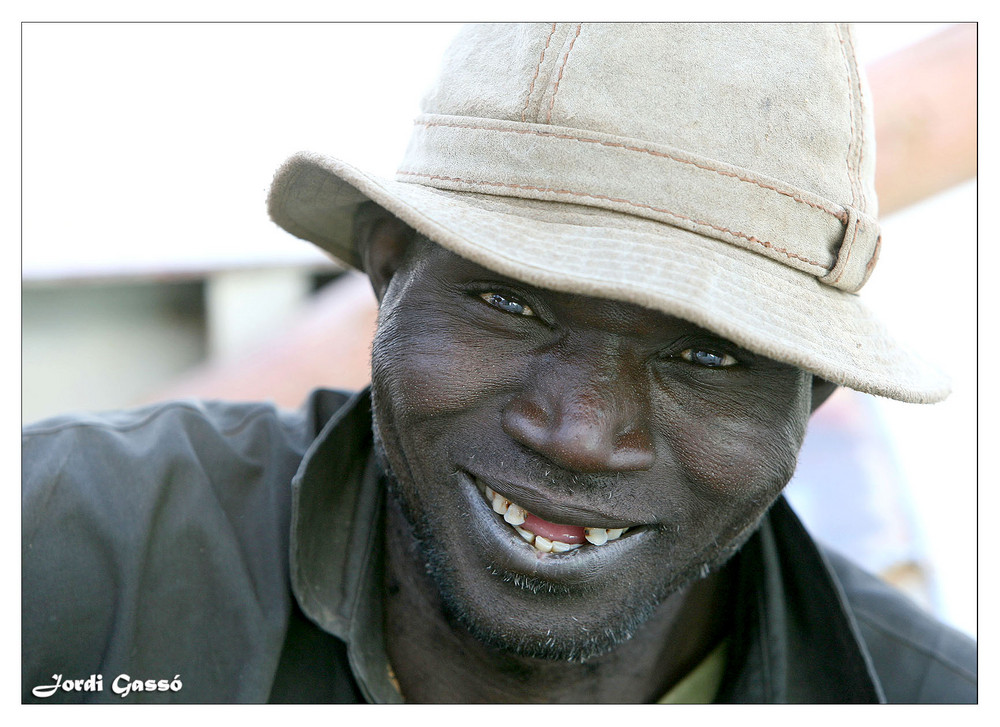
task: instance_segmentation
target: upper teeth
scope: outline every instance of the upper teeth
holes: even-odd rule
[[[552,553],[562,553],[577,549],[583,545],[578,543],[572,544],[559,541],[554,541],[526,530],[520,526],[525,522],[528,513],[524,508],[510,501],[487,486],[481,485],[486,498],[491,504],[494,511],[503,516],[505,521],[514,527],[524,540],[541,552]],[[586,527],[584,531],[586,540],[592,544],[599,546],[619,538],[628,528],[609,528]]]
[[[526,518],[526,511],[516,504],[510,503],[504,514],[504,520],[510,524],[516,526],[522,525]]]

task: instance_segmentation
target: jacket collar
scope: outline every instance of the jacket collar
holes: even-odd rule
[[[825,703],[886,701],[840,586],[829,564],[782,496],[775,504],[737,557],[737,594],[727,667],[716,701],[763,703]],[[292,590],[306,616],[347,644],[350,664],[358,684],[369,701],[395,703],[403,701],[394,683],[384,644],[382,591],[383,583],[383,485],[372,448],[370,395],[365,389],[334,410],[315,413],[322,428],[306,453],[293,482],[290,554]]]
[[[382,599],[383,553],[383,491],[372,447],[370,396],[366,389],[352,397],[328,420],[308,450],[292,482],[292,515],[290,541],[290,574],[292,590],[303,612],[317,625],[347,643],[350,666],[367,700],[382,703],[402,702],[400,694],[393,685],[384,646]]]
[[[737,557],[737,595],[730,642],[730,661],[717,700],[727,702],[778,703],[877,703],[886,701],[870,658],[841,587],[828,562],[783,497],[779,498]]]

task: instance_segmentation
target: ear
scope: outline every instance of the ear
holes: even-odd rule
[[[372,202],[367,202],[359,207],[355,214],[353,228],[354,244],[360,256],[363,268],[370,280],[377,299],[381,301],[392,277],[401,264],[416,232],[410,227],[381,207]]]
[[[817,376],[813,375],[812,379],[812,406],[811,410],[813,414],[834,392],[839,386]]]

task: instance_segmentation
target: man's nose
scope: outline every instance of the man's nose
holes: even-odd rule
[[[654,465],[655,453],[650,428],[650,407],[641,387],[626,376],[613,375],[606,365],[600,371],[590,371],[571,365],[572,372],[560,367],[551,368],[537,377],[528,388],[509,402],[502,412],[502,428],[511,437],[555,464],[572,471],[592,473],[648,470]]]

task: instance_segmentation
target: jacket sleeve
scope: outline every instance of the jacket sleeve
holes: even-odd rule
[[[22,700],[27,701],[146,701],[226,702],[266,700],[284,635],[290,607],[287,584],[287,531],[290,482],[306,445],[304,428],[290,423],[269,407],[178,403],[117,414],[58,419],[25,429],[22,439]],[[100,675],[100,690],[59,689],[49,696],[33,688],[89,678]],[[127,682],[155,680],[158,688],[121,696],[122,674]],[[159,690],[163,680],[182,684],[181,690]]]

